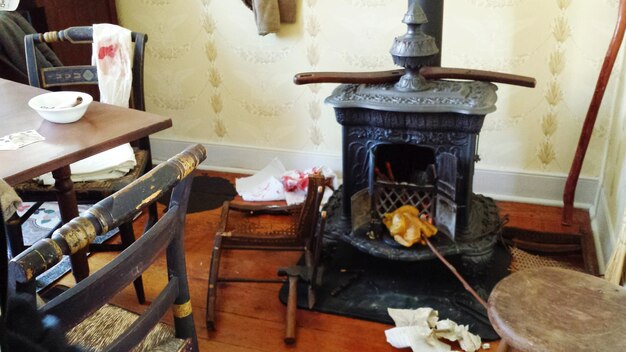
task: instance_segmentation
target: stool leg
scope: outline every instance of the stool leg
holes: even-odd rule
[[[218,234],[215,238],[211,258],[208,282],[207,304],[206,313],[206,323],[207,329],[212,331],[215,330],[216,312],[216,303],[217,285],[219,277],[219,268],[222,249],[221,251],[222,236]]]
[[[498,351],[496,352],[509,352],[510,350],[509,346],[504,339],[502,339],[498,347]]]
[[[295,343],[296,312],[297,308],[297,288],[298,276],[289,276],[289,284],[288,297],[286,319],[286,331],[285,335],[284,342],[289,345]]]

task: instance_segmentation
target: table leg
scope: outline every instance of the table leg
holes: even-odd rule
[[[53,171],[52,174],[55,180],[55,187],[57,191],[57,198],[62,221],[64,224],[68,222],[79,215],[78,210],[78,206],[73,184],[71,177],[71,171],[69,165]],[[87,260],[87,247],[70,256],[70,260],[73,274],[77,283],[89,275],[89,268]]]

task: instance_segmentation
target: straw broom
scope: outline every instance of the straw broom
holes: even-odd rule
[[[614,284],[623,284],[626,280],[626,210],[623,215],[621,229],[618,239],[608,264],[605,273],[605,279]]]

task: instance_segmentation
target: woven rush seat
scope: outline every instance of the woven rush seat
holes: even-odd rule
[[[136,166],[125,175],[116,179],[74,182],[74,188],[78,199],[91,198],[97,197],[101,195],[107,196],[114,193],[141,176],[148,163],[149,152],[146,150],[134,148],[134,152],[136,161]],[[45,185],[40,183],[35,180],[30,180],[19,184],[14,187],[19,196],[28,195],[29,198],[33,198],[43,201],[56,201],[57,197],[54,185]]]
[[[106,304],[68,332],[66,336],[69,343],[74,345],[78,345],[91,351],[102,351],[108,346],[129,327],[138,317],[138,315],[130,311],[110,304]],[[137,347],[132,351],[137,352],[162,352],[181,351],[186,350],[189,340],[179,339],[174,336],[174,329],[170,326],[164,323],[158,323]],[[101,333],[104,331],[108,332],[105,334]]]

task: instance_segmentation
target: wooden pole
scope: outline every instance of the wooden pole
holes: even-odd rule
[[[298,276],[289,276],[289,284],[288,297],[286,319],[286,328],[284,341],[286,345],[291,345],[295,343],[296,314],[297,306],[297,288]]]
[[[579,177],[584,159],[591,137],[600,106],[617,56],[622,42],[626,28],[626,0],[620,0],[618,13],[618,17],[613,36],[609,45],[597,82],[584,122],[576,151],[564,189],[563,198],[564,206],[562,216],[562,221],[563,225],[571,225],[573,216],[573,206],[577,182]]]

